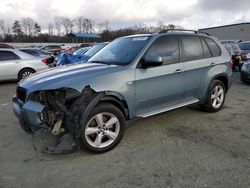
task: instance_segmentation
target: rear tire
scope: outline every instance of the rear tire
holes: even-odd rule
[[[224,83],[219,80],[213,80],[210,85],[208,91],[207,98],[206,98],[204,103],[201,106],[204,111],[213,113],[214,112],[218,112],[223,107],[225,100],[226,95],[226,91]]]
[[[35,70],[28,68],[24,68],[26,69],[22,69],[19,73],[18,76],[18,80],[21,80],[29,76],[34,73],[35,73]]]

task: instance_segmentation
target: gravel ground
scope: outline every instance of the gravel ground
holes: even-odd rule
[[[17,187],[33,188],[38,187],[141,187],[219,187],[232,188],[250,187],[250,105],[249,101],[250,91],[250,85],[241,83],[237,72],[233,85],[228,94],[224,109],[218,113],[212,114],[202,112],[196,107],[179,109],[142,120],[135,123],[127,129],[122,142],[112,151],[97,155],[81,151],[67,155],[50,155],[41,153],[41,149],[45,144],[50,142],[50,138],[44,133],[34,136],[27,135],[19,126],[17,120],[13,114],[10,101],[15,92],[16,83],[0,83],[0,188]]]

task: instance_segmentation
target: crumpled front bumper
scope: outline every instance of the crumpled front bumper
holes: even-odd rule
[[[48,126],[42,123],[41,118],[42,113],[45,107],[41,104],[37,102],[29,101],[28,101],[24,103],[17,98],[18,97],[13,97],[12,101],[12,105],[14,113],[19,120],[20,124],[20,125],[23,129],[25,131],[30,134],[31,134],[38,130],[42,128],[48,128]]]

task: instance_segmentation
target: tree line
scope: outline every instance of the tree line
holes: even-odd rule
[[[4,20],[0,20],[0,41],[3,42],[65,42],[93,42],[93,39],[78,39],[72,38],[70,34],[75,32],[84,33],[96,33],[101,35],[101,40],[97,41],[99,42],[112,40],[118,37],[134,34],[145,33],[153,33],[158,32],[162,30],[167,29],[181,28],[180,26],[176,26],[172,24],[165,25],[161,22],[158,22],[157,26],[148,26],[144,24],[136,24],[130,27],[125,28],[116,30],[110,30],[110,20],[105,20],[99,23],[95,23],[92,19],[81,16],[72,19],[68,17],[63,17],[55,16],[53,24],[52,22],[48,23],[47,28],[43,27],[43,33],[41,26],[33,19],[29,17],[23,18],[20,20],[15,20],[12,26],[7,26]]]

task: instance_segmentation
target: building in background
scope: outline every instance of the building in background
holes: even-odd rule
[[[220,26],[216,27],[205,28],[198,30],[201,32],[205,32],[211,35],[216,37],[220,40],[235,40],[250,41],[250,22],[246,22],[248,23],[241,23],[229,25]]]

